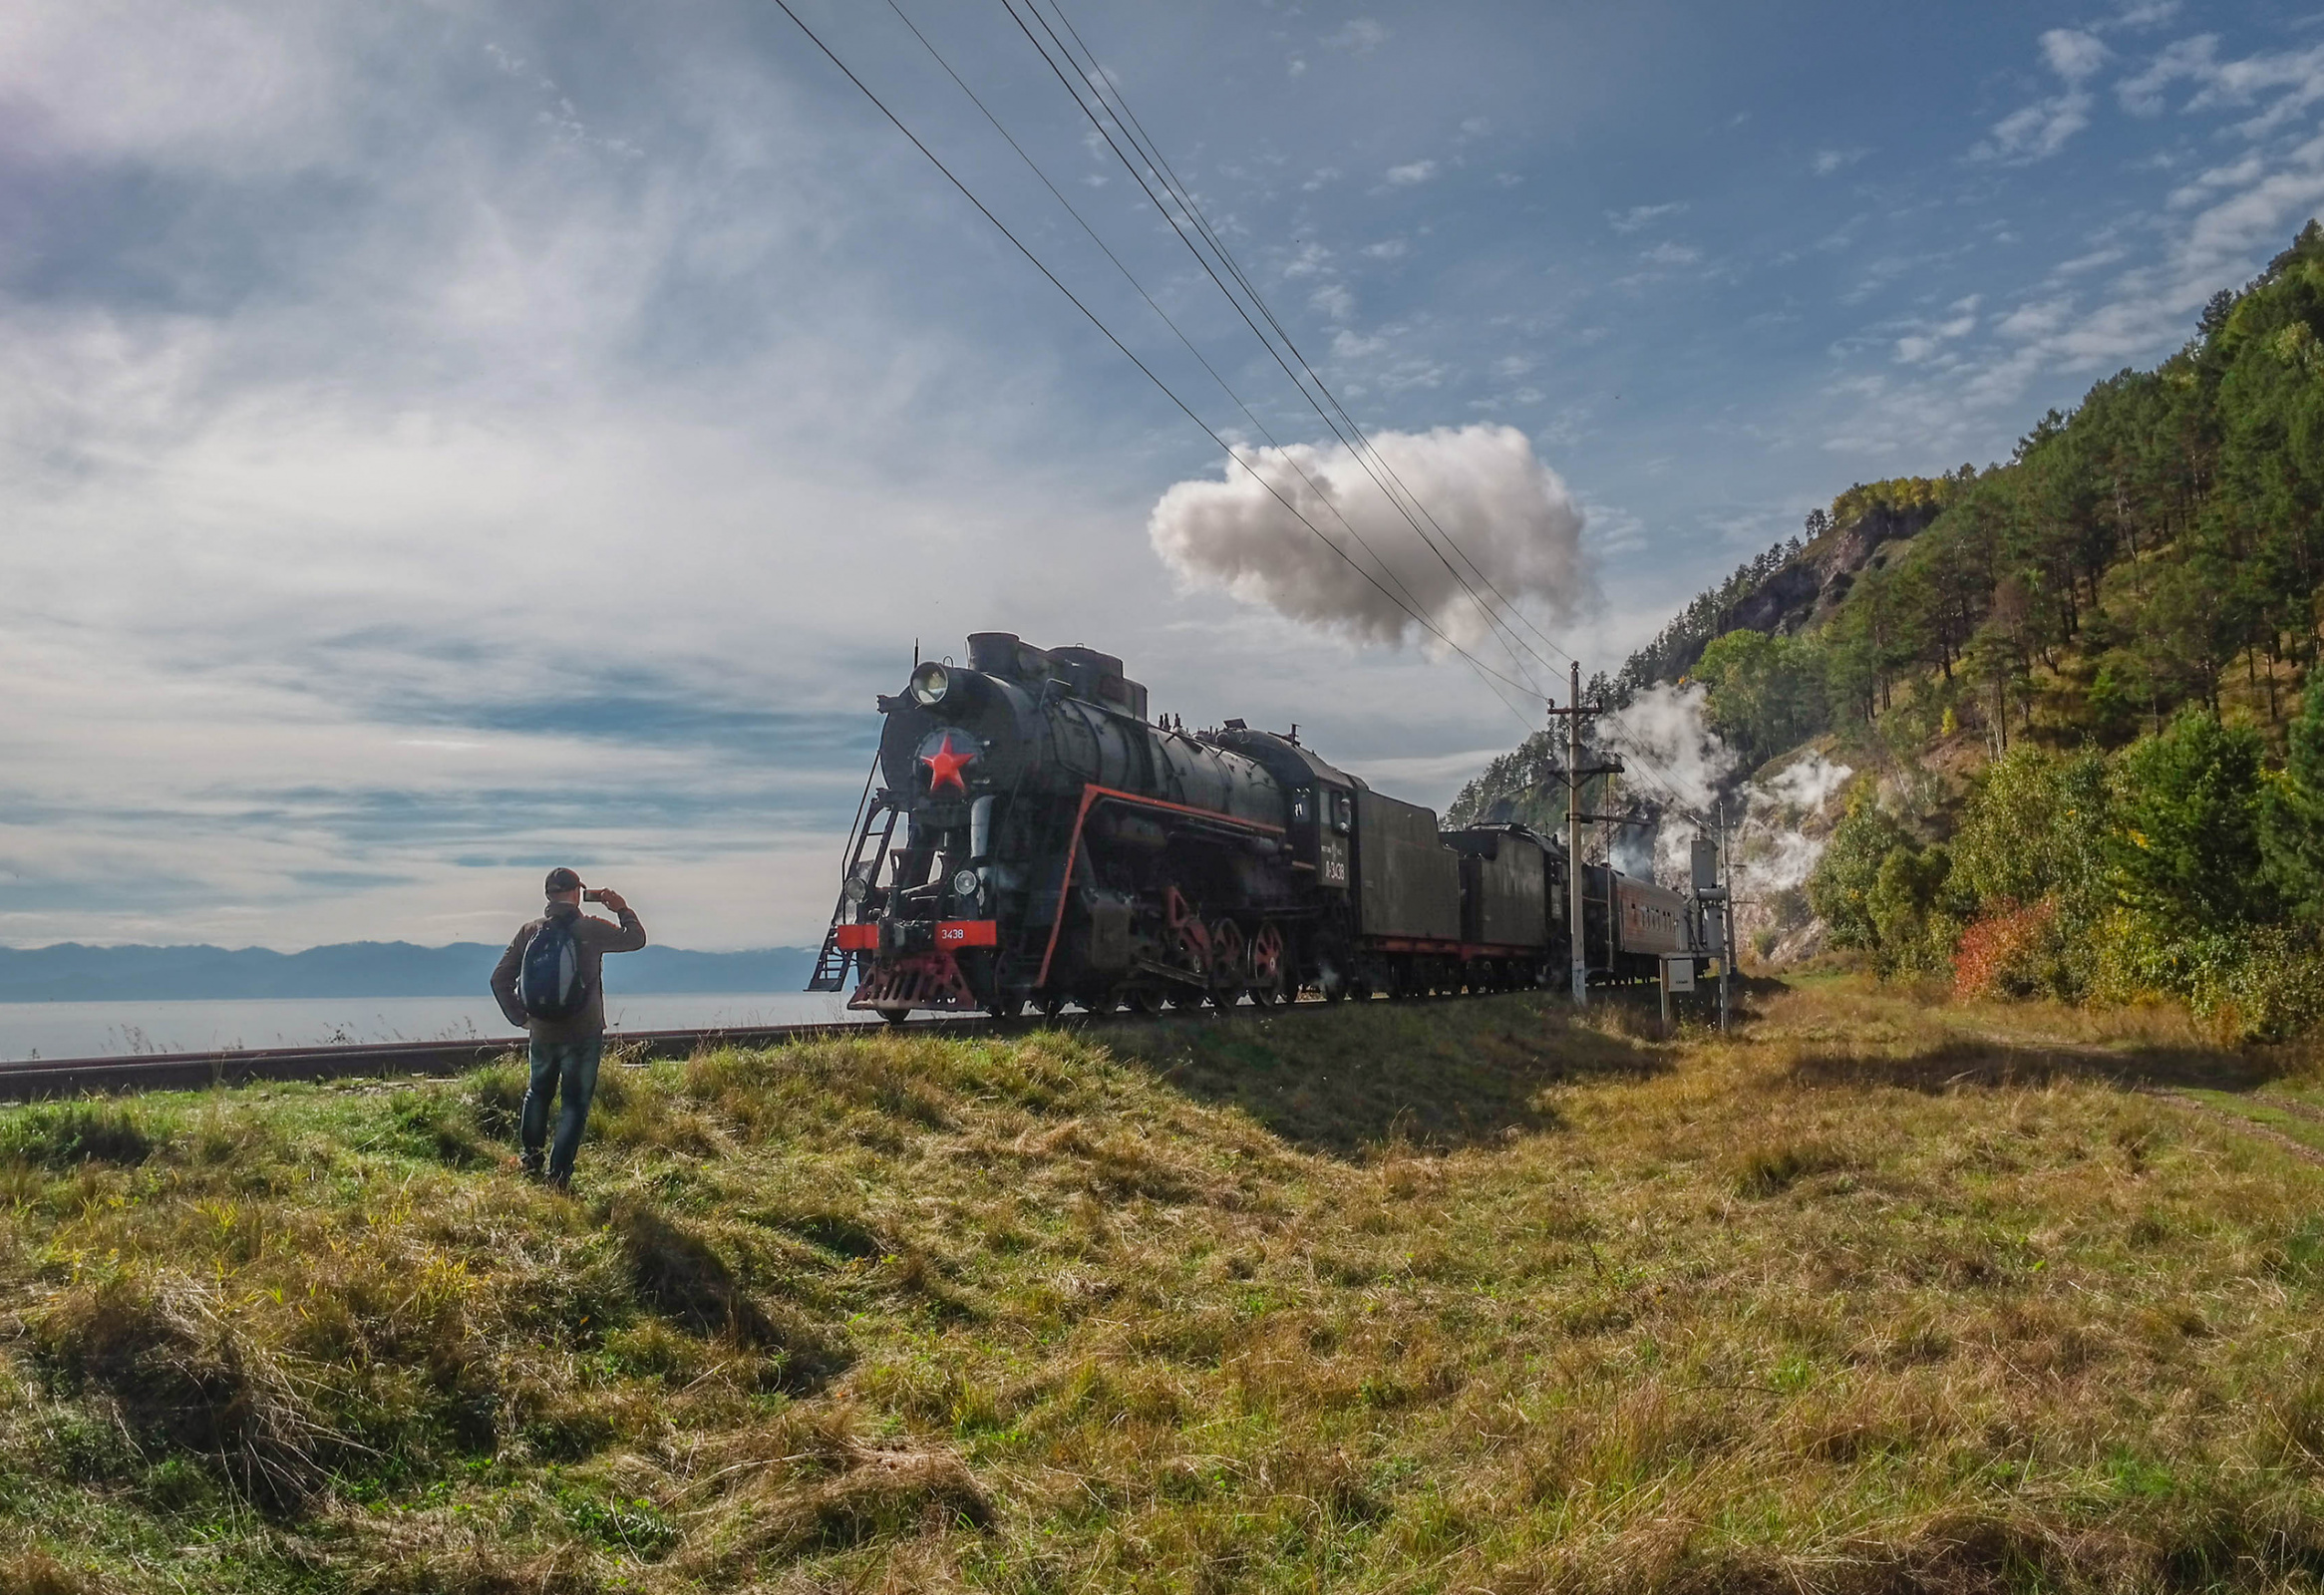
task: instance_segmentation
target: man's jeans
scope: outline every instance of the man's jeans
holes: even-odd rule
[[[520,1137],[525,1167],[537,1169],[546,1132],[550,1099],[553,1095],[561,1100],[556,1135],[548,1157],[548,1177],[560,1183],[569,1179],[594,1093],[603,1043],[602,1034],[571,1042],[532,1041],[529,1048],[530,1081],[521,1109]]]

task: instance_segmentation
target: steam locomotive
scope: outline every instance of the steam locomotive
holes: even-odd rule
[[[1239,720],[1191,734],[1171,718],[1149,720],[1147,688],[1126,678],[1122,659],[1086,647],[1034,648],[1010,633],[971,635],[968,664],[919,663],[902,693],[877,699],[885,720],[878,762],[859,808],[841,890],[811,990],[840,991],[851,966],[858,980],[848,1005],[898,1021],[916,1009],[1016,1016],[1030,1004],[1053,1016],[1069,1002],[1094,1011],[1288,1001],[1308,989],[1325,999],[1503,990],[1563,982],[1569,963],[1566,847],[1520,824],[1494,822],[1441,833],[1434,811],[1385,795],[1320,759],[1295,734],[1252,730]],[[1689,897],[1584,862],[1584,943],[1596,980],[1655,979],[1664,958],[1706,953],[1705,922]]]

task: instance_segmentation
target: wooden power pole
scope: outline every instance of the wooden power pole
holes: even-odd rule
[[[1582,782],[1589,776],[1619,774],[1623,768],[1618,761],[1585,768],[1581,764],[1584,721],[1605,713],[1604,706],[1583,707],[1578,661],[1570,666],[1568,707],[1561,709],[1552,704],[1546,710],[1552,720],[1562,716],[1567,724],[1566,784],[1568,793],[1567,813],[1568,903],[1571,997],[1576,1008],[1586,1007],[1588,956],[1584,927],[1584,882],[1581,854],[1582,824],[1586,818],[1606,817],[1583,814]],[[1609,858],[1608,929],[1611,936],[1614,909]]]
[[[1584,927],[1581,833],[1580,750],[1581,716],[1579,666],[1577,660],[1571,663],[1567,721],[1568,734],[1567,783],[1568,788],[1567,822],[1569,891],[1568,900],[1571,1000],[1577,1009],[1585,1008],[1587,964]]]

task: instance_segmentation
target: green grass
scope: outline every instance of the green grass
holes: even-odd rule
[[[2324,1381],[2314,1328],[2324,1287],[2324,1168],[2151,1086],[2307,1130],[2315,1077],[2298,1058],[2210,1052],[2168,1016],[1927,1008],[1837,982],[1770,996],[1741,1037],[1656,1041],[1633,1010],[1573,1026],[1543,997],[950,1041],[882,1035],[608,1072],[572,1200],[508,1172],[512,1071],[421,1088],[297,1087],[0,1111],[0,1593],[85,1590],[1763,1590],[2313,1588],[2324,1565]]]

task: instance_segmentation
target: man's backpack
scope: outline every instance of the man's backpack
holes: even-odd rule
[[[556,1022],[574,1017],[586,1007],[591,992],[573,927],[574,915],[551,915],[543,919],[524,951],[518,985],[518,999],[529,1018]]]

